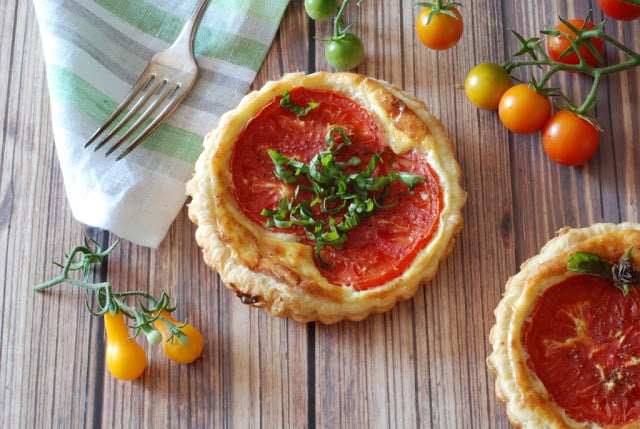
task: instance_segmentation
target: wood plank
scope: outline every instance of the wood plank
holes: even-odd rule
[[[82,309],[83,294],[78,291],[53,292],[45,294],[33,293],[32,286],[59,271],[51,265],[52,255],[61,255],[71,238],[80,232],[81,226],[73,222],[65,203],[64,187],[54,152],[46,84],[38,31],[31,2],[4,2],[0,8],[2,19],[1,73],[2,91],[2,136],[0,196],[1,206],[0,245],[0,282],[4,285],[0,292],[1,312],[0,323],[3,339],[0,349],[0,401],[3,411],[0,421],[1,427],[45,427],[54,422],[91,422],[94,410],[84,407],[87,392],[94,392],[95,368],[92,363],[94,346],[91,323]],[[59,326],[75,327],[61,331]]]
[[[95,274],[97,279],[108,279],[118,290],[144,289],[156,295],[165,290],[179,302],[178,315],[200,328],[206,340],[203,357],[188,367],[168,362],[159,349],[143,343],[149,358],[148,369],[138,382],[116,381],[105,368],[103,323],[83,310],[84,293],[69,287],[34,294],[32,286],[59,273],[50,261],[58,261],[86,234],[107,245],[117,237],[75,222],[68,206],[53,144],[48,95],[38,30],[31,2],[11,0],[0,3],[0,285],[0,386],[0,427],[342,427],[509,428],[505,407],[497,399],[485,359],[490,350],[488,333],[507,278],[563,225],[582,226],[599,221],[639,220],[640,176],[638,101],[640,94],[640,67],[606,78],[598,92],[600,101],[596,112],[604,131],[598,156],[581,168],[560,167],[547,158],[538,135],[522,136],[507,133],[494,112],[479,111],[468,102],[462,88],[467,71],[482,61],[502,62],[518,48],[510,27],[529,37],[563,17],[586,16],[588,2],[466,2],[462,10],[466,27],[462,42],[451,51],[430,52],[415,38],[414,23],[420,8],[404,2],[352,2],[346,18],[365,42],[368,58],[357,71],[389,81],[420,98],[441,119],[454,144],[463,172],[463,187],[470,193],[464,210],[465,226],[450,257],[441,265],[438,275],[411,299],[360,323],[306,324],[274,318],[242,304],[203,262],[186,209],[181,211],[159,249],[151,250],[123,241],[109,259],[108,268]],[[253,84],[255,89],[287,72],[329,69],[319,38],[331,33],[331,24],[308,21],[301,1],[291,2],[266,61]],[[607,22],[607,31],[640,52],[640,28],[636,22]],[[554,82],[577,98],[585,95],[591,83],[584,76],[564,74]],[[619,52],[607,49],[607,60],[620,61]],[[594,6],[594,20],[602,19],[602,13]]]

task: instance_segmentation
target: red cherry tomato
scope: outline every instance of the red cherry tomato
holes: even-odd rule
[[[551,103],[547,97],[537,92],[526,84],[518,84],[506,90],[500,100],[498,108],[499,117],[503,124],[511,131],[522,134],[530,134],[543,128],[551,113]]]
[[[554,28],[561,32],[569,34],[569,37],[561,35],[546,38],[547,53],[552,60],[565,64],[574,65],[579,64],[579,58],[576,52],[571,52],[570,54],[564,55],[567,50],[571,48],[571,42],[569,38],[574,42],[577,37],[575,32],[562,22]],[[578,47],[578,51],[586,63],[592,67],[596,66],[600,61],[591,51],[587,45],[582,44]],[[581,30],[586,24],[586,29],[591,29],[596,26],[591,22],[586,22],[580,19],[572,19],[567,21],[576,28]],[[599,54],[601,59],[604,52],[604,40],[597,38],[589,38],[590,42]]]
[[[542,139],[543,147],[548,156],[555,161],[563,165],[570,166],[580,165],[586,163],[595,153],[599,147],[600,139],[600,133],[594,125],[572,112],[565,110],[560,110],[552,116],[544,127]]]
[[[640,7],[627,2],[623,0],[598,0],[598,4],[603,12],[610,17],[617,20],[630,21],[640,18]]]

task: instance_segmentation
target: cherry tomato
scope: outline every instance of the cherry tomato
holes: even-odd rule
[[[570,166],[574,166],[584,164],[592,157],[599,147],[600,139],[600,133],[594,125],[572,112],[565,110],[560,110],[551,117],[544,128],[542,138],[543,148],[550,158],[563,165]]]
[[[108,368],[114,377],[123,380],[132,380],[138,378],[143,372],[146,366],[146,355],[144,349],[130,337],[123,313],[112,314],[111,312],[107,312],[104,316],[105,329],[107,336],[106,359]]]
[[[640,18],[640,7],[627,2],[623,0],[598,0],[598,4],[603,12],[610,17],[617,20],[630,21]]]
[[[542,129],[549,118],[551,114],[551,103],[547,97],[537,92],[526,84],[518,84],[506,90],[500,100],[498,110],[500,119],[505,126],[511,131],[522,134],[529,134]]]
[[[328,40],[325,46],[325,56],[329,64],[336,69],[343,70],[348,70],[357,67],[364,59],[364,46],[360,38],[353,33],[347,32],[341,37]]]
[[[160,318],[154,322],[154,325],[162,335],[164,340],[162,344],[163,351],[168,358],[177,363],[186,364],[190,363],[197,359],[202,353],[204,346],[202,335],[198,329],[189,324],[184,325],[173,318],[169,312],[163,311]],[[171,333],[167,324],[162,318],[167,320],[175,325],[180,326],[181,336],[175,335],[171,338]]]
[[[576,41],[576,35],[565,23],[561,23],[554,28],[559,31],[569,34],[571,36],[560,35],[546,38],[547,52],[550,58],[555,61],[560,63],[574,65],[579,64],[579,58],[575,51],[567,55],[562,55],[572,46],[569,37],[572,41]],[[592,67],[596,66],[599,62],[598,58],[592,53],[588,46],[583,44],[578,47],[578,51],[583,58],[586,64]],[[589,40],[602,58],[604,51],[604,40],[599,38],[590,38]],[[572,19],[567,21],[576,28],[580,29],[585,25],[585,21],[580,19]],[[595,27],[592,22],[586,22],[586,28],[591,29]]]
[[[312,19],[318,21],[326,20],[332,18],[338,13],[339,7],[337,0],[305,0],[304,3],[305,10],[308,16]]]
[[[469,100],[480,109],[493,110],[497,109],[501,98],[505,91],[512,86],[512,79],[509,73],[499,65],[494,63],[485,63],[477,65],[468,74],[465,81],[465,92]]]
[[[460,39],[463,33],[463,20],[461,15],[456,7],[446,9],[454,13],[456,17],[451,16],[445,13],[438,13],[432,17],[431,21],[428,20],[432,9],[426,6],[421,9],[416,21],[416,33],[423,44],[431,49],[438,50],[445,50],[450,48],[456,44]]]

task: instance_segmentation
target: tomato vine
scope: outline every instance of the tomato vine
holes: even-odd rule
[[[595,24],[591,20],[593,12],[589,12],[585,19],[560,19],[560,23],[553,28],[542,30],[539,36],[526,38],[514,30],[510,30],[519,43],[519,48],[512,59],[501,64],[486,63],[475,67],[468,73],[465,83],[465,93],[473,104],[482,109],[493,110],[497,109],[502,123],[513,132],[530,133],[542,130],[542,145],[549,158],[563,165],[574,166],[586,163],[599,148],[601,127],[592,112],[598,103],[598,90],[603,78],[640,65],[640,54],[605,32],[605,21]],[[582,100],[575,100],[566,95],[561,89],[551,84],[552,78],[562,72],[574,73],[592,77],[591,86]],[[604,51],[606,46],[617,49],[623,58],[618,62],[611,64],[605,62]],[[560,99],[554,103],[559,109],[554,115],[549,115],[549,103],[546,99]],[[523,80],[513,75],[516,70],[526,69],[531,75]],[[509,78],[523,83],[510,88]],[[531,122],[533,117],[541,117],[540,121]]]
[[[163,291],[158,299],[143,290],[115,292],[110,282],[91,282],[91,275],[94,269],[106,262],[109,254],[117,247],[119,239],[104,250],[96,240],[85,237],[82,244],[74,247],[66,257],[64,264],[54,263],[63,269],[58,276],[35,286],[34,290],[40,292],[58,285],[67,284],[81,288],[89,294],[95,294],[96,300],[95,306],[90,305],[88,296],[84,305],[91,315],[105,317],[105,328],[109,331],[113,317],[131,319],[134,332],[130,339],[132,340],[143,333],[150,344],[159,344],[164,340],[171,343],[175,340],[185,346],[195,337],[195,346],[191,344],[191,349],[198,346],[200,355],[202,348],[202,342],[200,332],[194,333],[194,328],[186,322],[178,322],[168,315],[176,310],[177,306],[172,304],[169,296]],[[118,369],[126,363],[114,363],[113,349],[108,347],[108,360],[110,372],[118,378],[131,379],[131,377],[122,376]],[[123,327],[114,330],[119,333],[116,340],[108,338],[109,346],[116,343],[121,344]],[[160,323],[166,325],[162,329],[158,328]],[[126,354],[121,354],[121,358],[126,360]],[[72,272],[81,272],[75,277]],[[132,345],[128,345],[126,349],[132,349]]]
[[[560,21],[571,31],[563,31],[556,29],[542,30],[541,34],[548,37],[565,36],[570,41],[570,46],[564,55],[575,54],[578,59],[578,64],[570,64],[552,59],[543,46],[543,37],[537,37],[525,38],[514,30],[510,30],[520,43],[521,47],[513,56],[521,58],[506,62],[501,65],[510,74],[516,69],[524,67],[547,68],[538,79],[531,75],[529,84],[540,93],[552,96],[559,96],[563,101],[561,107],[573,112],[597,126],[597,121],[590,114],[597,104],[597,91],[603,77],[640,65],[640,53],[636,52],[621,42],[607,34],[604,30],[605,20],[591,27],[585,24],[591,21],[591,13],[589,13],[582,26],[578,27],[567,20],[560,17]],[[577,72],[591,76],[593,80],[589,91],[582,101],[576,103],[558,88],[547,86],[552,77],[562,71]],[[599,54],[594,42],[597,38],[619,50],[627,56],[626,60],[616,64],[592,65],[585,60],[584,47],[597,58]]]
[[[318,20],[328,19],[333,17],[333,31],[331,37],[319,37],[316,39],[325,42],[325,57],[327,61],[333,68],[341,70],[349,70],[355,68],[363,62],[365,55],[365,50],[364,45],[360,37],[351,31],[352,24],[346,24],[344,17],[345,13],[351,0],[343,0],[337,8],[337,0],[305,0],[305,9],[307,14],[311,19]],[[367,0],[357,0],[358,7]]]

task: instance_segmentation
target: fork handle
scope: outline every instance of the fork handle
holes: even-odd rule
[[[183,44],[187,44],[186,48],[192,51],[196,30],[200,20],[209,3],[210,0],[200,0],[196,6],[192,14],[186,22],[179,34],[173,45],[175,46]]]

